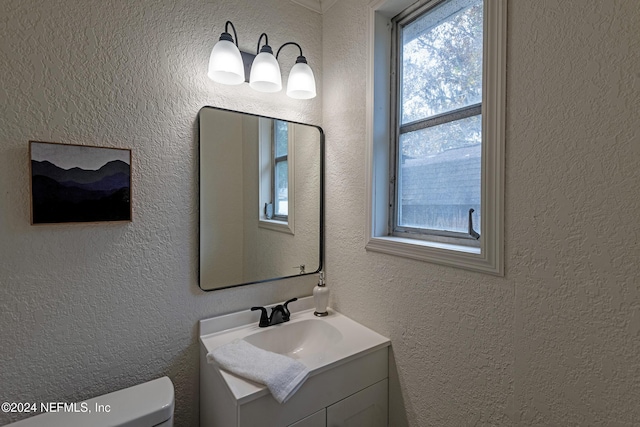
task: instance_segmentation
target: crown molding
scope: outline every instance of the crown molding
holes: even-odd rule
[[[335,4],[337,0],[289,0],[292,2],[307,8],[315,12],[322,14],[326,12],[329,8]]]

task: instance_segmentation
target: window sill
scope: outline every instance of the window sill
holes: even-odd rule
[[[288,223],[284,221],[273,220],[263,219],[259,219],[258,226],[260,228],[268,229],[270,230],[294,235],[294,230],[292,226]]]
[[[481,248],[468,247],[459,245],[431,242],[398,237],[381,236],[379,237],[371,237],[365,247],[369,251],[379,252],[401,257],[461,268],[469,270],[498,275],[502,275],[502,273],[490,259],[483,255]]]

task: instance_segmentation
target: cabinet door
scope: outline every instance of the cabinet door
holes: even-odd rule
[[[386,427],[388,420],[388,380],[385,379],[327,408],[327,427],[359,427],[363,426],[372,427]]]
[[[292,424],[287,427],[326,427],[326,409],[323,409],[307,417]]]

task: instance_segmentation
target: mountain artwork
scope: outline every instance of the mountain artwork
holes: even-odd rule
[[[117,221],[131,221],[131,150],[30,141],[31,177],[32,224]]]

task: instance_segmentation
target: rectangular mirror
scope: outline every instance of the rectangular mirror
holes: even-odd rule
[[[263,282],[317,272],[322,268],[323,240],[323,176],[324,134],[320,127],[205,106],[199,113],[200,189],[200,287],[204,290],[212,290]]]

